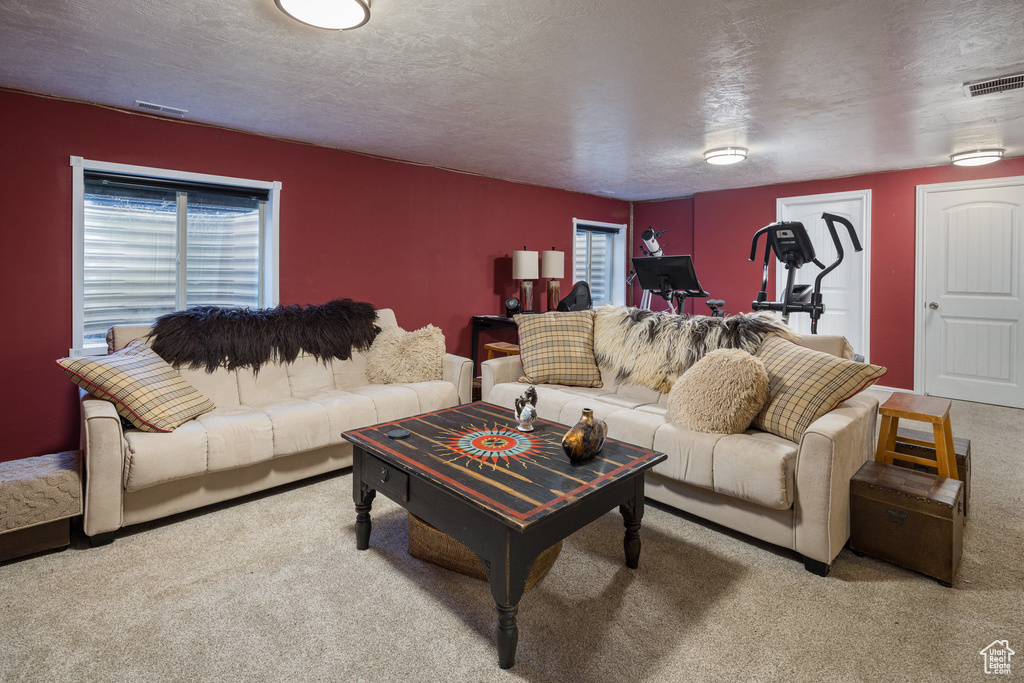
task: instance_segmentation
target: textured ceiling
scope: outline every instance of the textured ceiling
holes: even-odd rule
[[[961,82],[1024,72],[1024,3],[1020,0],[657,0],[373,0],[369,24],[346,33],[312,29],[285,16],[271,0],[0,0],[0,86],[127,108],[140,100],[186,109],[189,120],[520,181],[631,200],[684,196],[694,192],[943,164],[953,152],[980,147],[1006,147],[1008,157],[1024,153],[1024,90],[974,99],[962,95]],[[704,149],[734,145],[748,147],[751,158],[734,166],[714,167],[701,160]]]

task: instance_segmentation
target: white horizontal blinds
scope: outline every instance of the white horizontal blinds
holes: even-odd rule
[[[231,197],[206,193],[189,193],[187,208],[186,295],[185,306],[212,305],[259,308],[261,235],[262,215],[262,202],[246,197]]]
[[[85,187],[84,218],[84,308],[85,340],[88,345],[102,342],[109,327],[114,324],[146,324],[175,309],[177,234],[177,195],[176,191],[145,189],[126,190],[120,187],[109,187],[86,179]]]
[[[589,284],[594,307],[596,308],[612,302],[612,287],[613,269],[615,254],[614,239],[619,230],[593,226],[577,225],[574,271],[575,281],[586,280]]]
[[[266,193],[242,191],[237,189],[86,172],[84,186],[83,320],[85,345],[101,343],[112,324],[149,324],[162,314],[193,305],[260,306],[261,240]]]

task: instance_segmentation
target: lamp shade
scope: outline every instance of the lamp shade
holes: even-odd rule
[[[293,18],[301,22],[311,26],[333,30],[346,30],[360,27],[368,21],[370,16],[370,0],[275,0],[280,9]]]
[[[532,280],[538,278],[539,262],[537,251],[518,250],[513,252],[513,279],[520,280]]]
[[[541,252],[541,278],[549,278],[560,279],[564,277],[564,252],[552,250]]]

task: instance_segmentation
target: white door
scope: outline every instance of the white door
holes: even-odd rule
[[[860,252],[855,252],[848,230],[837,221],[835,225],[844,253],[843,262],[822,280],[821,292],[825,311],[818,323],[818,334],[844,335],[850,342],[856,352],[869,360],[869,287],[870,189],[861,191],[777,199],[777,221],[800,221],[806,228],[818,259],[827,267],[837,258],[837,252],[825,221],[820,217],[826,212],[843,217],[851,222],[864,249]],[[821,269],[809,262],[797,271],[795,283],[812,285]],[[789,317],[789,326],[803,334],[810,334],[811,322],[809,314],[795,313]],[[776,262],[776,300],[781,300],[787,277],[786,269]]]
[[[1024,266],[1022,223],[1024,219],[1024,177],[918,186],[918,265],[916,389],[932,395],[1014,407],[1024,407],[1024,381],[1021,364],[1024,354]]]

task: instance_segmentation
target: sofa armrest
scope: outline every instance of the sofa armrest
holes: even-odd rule
[[[520,355],[511,355],[487,360],[481,363],[481,401],[487,401],[490,393],[495,385],[508,382],[516,382],[524,373]]]
[[[81,395],[82,429],[81,435],[85,475],[84,516],[83,521],[85,534],[91,536],[113,531],[121,527],[124,460],[124,442],[121,421],[112,402],[96,398],[83,391]]]
[[[829,565],[849,538],[850,480],[860,467],[873,456],[878,402],[876,398],[862,392],[812,423],[802,437],[798,451],[795,474],[795,550],[806,556]]]
[[[471,403],[472,399],[472,388],[473,372],[472,363],[470,359],[452,354],[445,354],[443,361],[443,380],[452,382],[457,388],[461,404]]]

